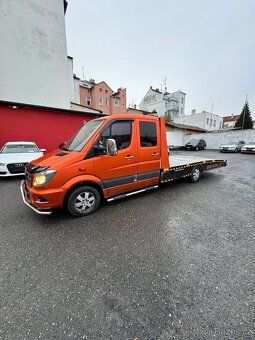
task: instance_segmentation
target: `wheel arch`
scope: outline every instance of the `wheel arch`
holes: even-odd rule
[[[99,183],[93,182],[95,181],[86,180],[82,180],[76,183],[75,183],[69,187],[65,194],[63,202],[63,206],[67,205],[66,204],[67,199],[71,192],[76,189],[83,186],[88,186],[92,187],[98,191],[102,200],[104,199],[104,196],[102,188]]]

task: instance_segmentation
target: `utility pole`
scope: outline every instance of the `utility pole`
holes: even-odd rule
[[[244,126],[244,122],[246,111],[246,104],[248,99],[248,95],[246,95],[246,99],[244,112],[242,124],[242,131]]]

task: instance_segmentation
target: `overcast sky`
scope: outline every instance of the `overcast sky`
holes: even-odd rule
[[[138,105],[151,85],[155,88],[160,88],[164,78],[166,76],[168,92],[172,92],[180,89],[186,93],[186,114],[190,114],[191,109],[211,111],[212,101],[214,105],[213,112],[222,116],[240,113],[247,94],[253,118],[255,114],[255,0],[184,0],[180,1],[164,0],[117,0],[69,0],[66,16],[66,22],[68,53],[74,58],[74,72],[82,78],[82,66],[86,79],[93,78],[98,82],[104,80],[114,90],[121,86],[127,88],[127,104],[133,100]]]

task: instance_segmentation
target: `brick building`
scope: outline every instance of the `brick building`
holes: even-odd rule
[[[111,89],[107,83],[103,81],[98,83],[97,83],[92,79],[89,81],[84,81],[80,80],[79,88],[80,100],[80,104],[98,110],[102,111],[104,114],[113,115],[113,114],[126,113],[126,89],[120,88],[115,92]]]

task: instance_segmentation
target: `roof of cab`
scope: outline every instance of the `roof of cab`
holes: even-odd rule
[[[98,120],[103,120],[107,119],[107,120],[124,119],[139,119],[143,118],[145,120],[150,120],[155,121],[159,119],[159,117],[152,116],[146,115],[140,114],[142,115],[134,114],[113,114],[115,115],[111,115],[104,117],[98,118]]]

